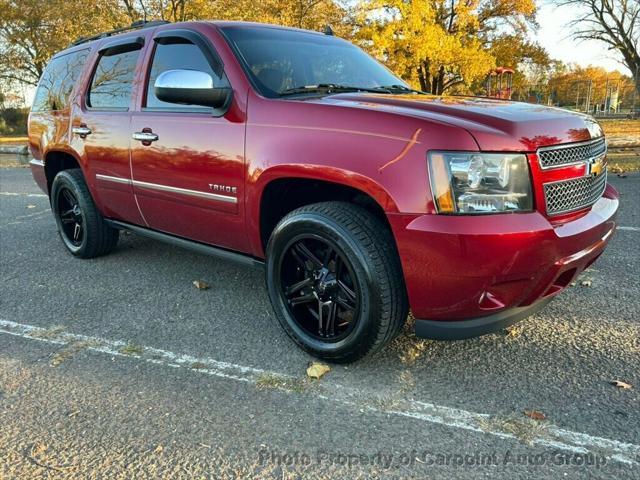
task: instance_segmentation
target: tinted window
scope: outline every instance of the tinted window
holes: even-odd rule
[[[88,98],[88,105],[93,108],[100,109],[113,109],[124,110],[128,109],[130,102],[133,81],[136,65],[140,51],[139,48],[135,50],[116,53],[111,55],[107,50],[100,58],[93,77]]]
[[[257,27],[224,27],[223,32],[243,61],[245,69],[252,78],[253,82],[263,95],[273,97],[287,89],[322,84],[334,84],[367,88],[395,85],[404,85],[404,82],[395,76],[387,69],[359,48],[348,42],[335,37],[315,33],[273,28]]]
[[[62,110],[68,106],[71,93],[82,72],[89,50],[81,50],[75,52],[56,57],[48,64],[41,78],[36,91],[32,107],[32,111],[39,111]]]
[[[154,85],[157,77],[164,71],[178,69],[196,70],[205,72],[211,75],[214,81],[214,86],[218,86],[224,81],[215,74],[201,49],[197,46],[185,40],[178,40],[171,43],[156,44],[155,50],[150,73],[147,88],[146,108],[176,108],[178,105],[159,100],[155,95]],[[198,106],[179,105],[180,109],[201,109],[204,107]]]

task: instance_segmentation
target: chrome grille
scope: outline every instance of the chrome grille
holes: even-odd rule
[[[540,164],[543,168],[549,168],[569,165],[588,161],[606,154],[607,149],[606,140],[602,137],[598,139],[578,144],[572,144],[540,148],[537,153]]]
[[[547,213],[549,215],[556,215],[573,211],[593,205],[602,195],[606,187],[607,172],[605,168],[602,174],[595,176],[591,175],[574,179],[555,182],[544,184],[544,190]]]

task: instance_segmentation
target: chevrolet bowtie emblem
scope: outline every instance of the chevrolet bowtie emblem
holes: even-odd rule
[[[596,177],[600,175],[603,172],[605,163],[604,161],[605,157],[603,156],[596,158],[592,159],[587,165],[587,174]]]

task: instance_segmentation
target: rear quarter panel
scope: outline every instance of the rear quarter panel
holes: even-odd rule
[[[36,160],[46,165],[48,155],[53,152],[61,152],[66,153],[74,157],[84,171],[86,167],[81,151],[78,151],[78,147],[82,148],[82,144],[73,141],[70,131],[71,121],[74,109],[78,103],[78,96],[88,76],[92,59],[91,51],[86,60],[81,73],[69,97],[68,105],[59,110],[51,111],[30,111],[28,121],[28,145],[31,156]],[[36,182],[45,192],[49,194],[44,168],[40,167],[32,168]],[[92,49],[93,46],[83,45],[65,52],[70,53],[77,50]]]
[[[53,152],[60,152],[68,154],[75,158],[84,170],[84,166],[81,162],[82,157],[70,143],[69,132],[71,106],[62,110],[47,112],[31,112],[29,116],[28,129],[28,141],[30,153],[36,162],[32,162],[32,170],[34,178],[41,189],[48,194],[49,188],[45,172],[45,167],[49,154]]]

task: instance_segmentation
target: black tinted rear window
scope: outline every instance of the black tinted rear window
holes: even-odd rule
[[[140,51],[139,46],[137,49],[113,54],[104,53],[99,60],[92,80],[88,98],[88,105],[92,108],[98,109],[119,110],[125,110],[129,107],[133,81],[136,66]]]
[[[41,78],[36,91],[32,107],[32,111],[52,111],[65,109],[68,106],[71,93],[82,72],[89,50],[85,49],[56,57],[48,64]]]

